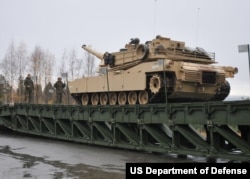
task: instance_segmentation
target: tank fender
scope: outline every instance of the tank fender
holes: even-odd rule
[[[226,73],[226,77],[229,78],[231,77],[232,78],[235,76],[233,75],[238,73],[238,68],[236,67],[224,66],[223,68]]]

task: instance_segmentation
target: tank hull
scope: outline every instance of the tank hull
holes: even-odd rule
[[[121,92],[126,92],[126,105],[128,102],[128,94],[135,91],[137,98],[139,97],[139,93],[145,91],[147,94],[147,103],[162,102],[169,100],[172,102],[195,101],[207,101],[212,99],[218,92],[220,88],[225,81],[225,72],[221,66],[209,66],[202,64],[196,64],[184,62],[175,62],[171,65],[167,65],[171,59],[161,59],[157,61],[145,62],[125,70],[115,70],[109,69],[108,72],[97,76],[78,79],[69,82],[69,88],[70,92],[75,99],[77,99],[78,103],[82,104],[82,95],[84,94],[89,96],[89,102],[85,104],[91,104],[91,96],[95,93],[98,97],[98,104],[100,104],[100,97],[102,93],[114,93],[118,97]],[[207,79],[207,82],[205,78],[206,73],[210,74],[209,78],[215,78],[215,82]],[[140,103],[138,98],[136,103]],[[114,104],[119,104],[119,100]],[[155,77],[155,81],[151,80]],[[214,74],[214,77],[210,76]]]

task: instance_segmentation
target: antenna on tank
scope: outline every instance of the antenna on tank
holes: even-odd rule
[[[154,27],[153,31],[155,32],[153,32],[155,37],[156,34],[155,33],[156,19],[156,4],[157,0],[155,0],[154,14],[154,26],[152,27]]]
[[[198,37],[199,23],[199,9],[201,8],[198,8],[197,11],[197,22],[196,35],[196,44],[195,44],[197,48]]]

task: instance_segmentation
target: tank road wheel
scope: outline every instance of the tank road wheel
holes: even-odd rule
[[[91,96],[91,104],[93,105],[97,105],[99,101],[99,95],[97,93],[93,93]]]
[[[147,104],[149,100],[148,97],[149,99],[148,94],[148,92],[146,91],[140,91],[139,94],[139,98],[138,99],[140,104]]]
[[[88,105],[89,101],[89,97],[88,94],[83,94],[81,99],[82,105]]]
[[[110,105],[115,105],[117,102],[117,97],[116,93],[110,93],[109,97],[109,101]]]
[[[156,74],[154,74],[150,79],[149,84],[149,88],[153,94],[155,94],[159,92],[162,86],[162,81],[160,75]]]
[[[100,96],[100,104],[102,105],[106,105],[108,102],[108,97],[107,93],[101,93]]]
[[[128,102],[131,106],[132,105],[136,104],[137,100],[137,93],[135,91],[131,91],[130,93],[129,91],[128,98]]]
[[[127,101],[127,96],[126,92],[120,92],[118,95],[118,104],[121,105],[125,105]]]

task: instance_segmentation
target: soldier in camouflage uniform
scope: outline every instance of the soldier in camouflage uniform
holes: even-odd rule
[[[31,76],[32,75],[28,74],[24,81],[25,91],[25,102],[31,103],[33,98],[34,84],[32,78],[31,80]]]
[[[65,87],[66,86],[65,83],[62,82],[62,78],[60,76],[57,81],[54,85],[54,87],[56,90],[56,102],[57,104],[61,104],[62,102],[62,96],[64,91],[63,90]]]

